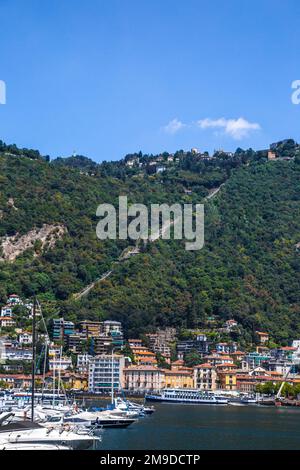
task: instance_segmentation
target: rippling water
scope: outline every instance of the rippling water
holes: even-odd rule
[[[203,405],[157,404],[155,414],[140,419],[126,429],[105,429],[103,433],[103,441],[100,448],[104,450],[159,450],[163,449],[176,450],[184,449],[191,450],[238,449],[269,449],[300,449],[300,409],[252,406],[238,407],[231,406]]]

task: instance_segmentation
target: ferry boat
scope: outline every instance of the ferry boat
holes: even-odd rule
[[[174,389],[169,388],[162,390],[161,394],[146,394],[144,398],[148,401],[153,401],[175,403],[183,403],[206,404],[220,404],[224,405],[228,404],[228,398],[218,395],[213,392],[206,391],[193,389]]]

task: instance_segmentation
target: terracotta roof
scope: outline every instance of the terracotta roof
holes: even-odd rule
[[[165,374],[176,375],[181,375],[192,376],[191,372],[183,370],[179,371],[178,370],[174,371],[175,370],[164,369]]]
[[[31,379],[31,375],[19,374],[0,374],[0,378],[4,378],[19,379]],[[42,376],[40,376],[36,375],[36,378],[42,378]]]
[[[135,355],[145,356],[149,355],[150,356],[155,356],[155,353],[151,352],[152,351],[148,351],[144,350],[146,351],[135,352]]]
[[[141,365],[137,366],[133,366],[126,368],[122,369],[125,371],[144,371],[142,370],[151,371],[157,371],[162,372],[162,369],[160,369],[156,367],[150,365],[146,366],[148,365],[142,366],[144,365]]]
[[[226,367],[224,368],[228,367],[232,367],[237,368],[237,366],[231,363],[225,363],[217,365],[217,368],[221,368]]]
[[[209,363],[204,363],[202,364],[200,364],[193,367],[195,368],[213,368],[213,366]]]
[[[157,363],[157,362],[156,358],[151,357],[147,357],[149,358],[139,359],[139,362],[147,361],[148,362]]]

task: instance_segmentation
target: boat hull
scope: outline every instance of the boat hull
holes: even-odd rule
[[[181,398],[177,398],[165,397],[153,395],[146,395],[145,398],[148,401],[158,402],[177,403],[182,403],[180,404],[189,403],[195,404],[216,405],[227,405],[229,400],[225,399],[205,399],[201,398],[197,399]]]

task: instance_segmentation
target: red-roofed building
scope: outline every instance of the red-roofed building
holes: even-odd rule
[[[260,344],[264,344],[269,341],[269,334],[265,332],[256,331],[256,334],[260,343]]]
[[[280,376],[264,375],[255,375],[243,374],[237,373],[236,378],[236,382],[237,390],[241,392],[247,393],[251,393],[255,392],[256,386],[259,384],[263,384],[267,382],[278,383],[282,382],[282,375]]]
[[[216,355],[209,355],[204,357],[204,360],[214,366],[216,366],[220,364],[229,363],[233,364],[233,360],[230,356],[222,354],[223,355],[214,354]]]
[[[241,362],[245,356],[246,354],[245,352],[241,351],[238,351],[234,352],[229,354],[229,355],[235,363],[236,362]]]
[[[0,317],[0,323],[1,327],[10,327],[15,326],[16,322],[9,316],[2,316],[4,317]]]
[[[207,362],[207,363],[200,364],[194,367],[194,387],[201,390],[206,390],[211,391],[216,390],[217,386],[217,373],[215,367],[211,363]]]
[[[230,319],[226,321],[223,326],[228,332],[230,332],[238,326],[238,322],[237,321],[233,319]]]

